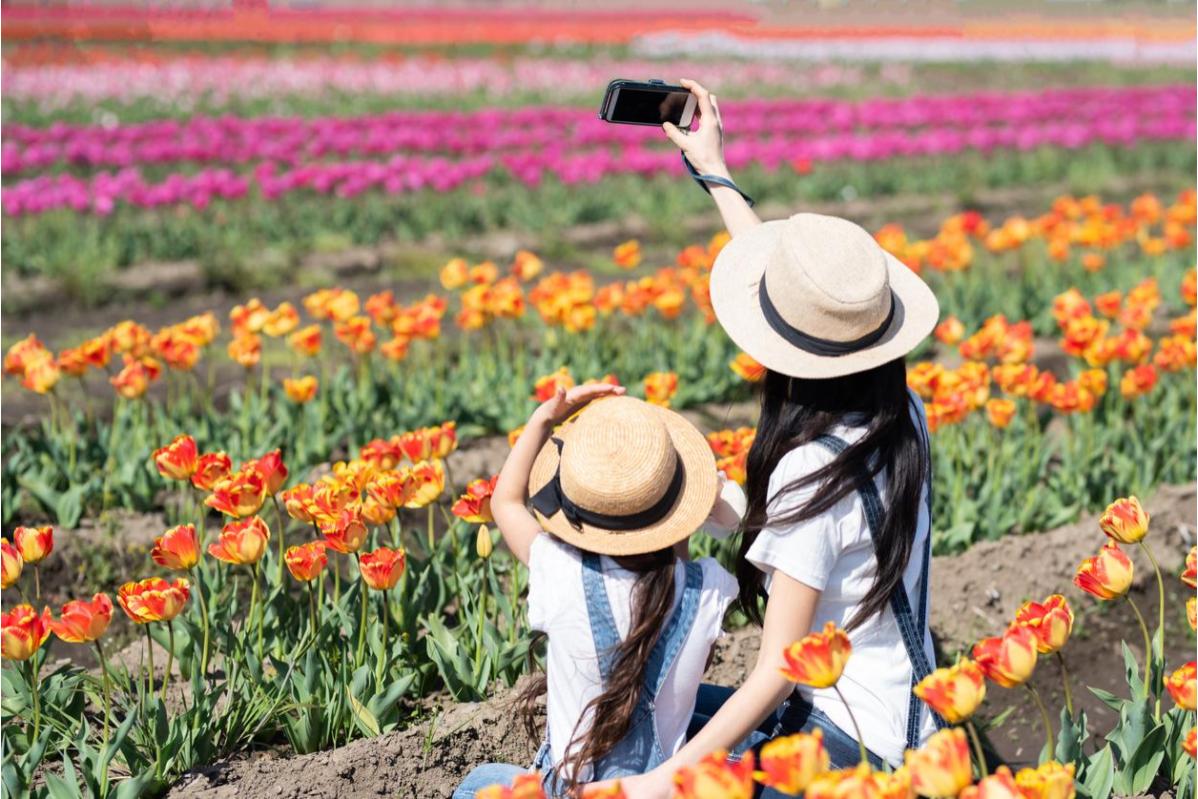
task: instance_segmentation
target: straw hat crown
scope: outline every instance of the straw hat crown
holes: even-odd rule
[[[770,298],[780,315],[788,324],[816,337],[833,341],[851,341],[876,329],[886,320],[892,306],[888,265],[885,252],[862,227],[841,218],[803,213],[786,220],[786,234],[777,238],[777,245],[786,251],[767,262],[763,276]]]
[[[596,403],[574,422],[567,445],[562,448],[559,466],[562,489],[575,504],[588,510],[613,515],[629,515],[651,507],[663,497],[678,466],[678,456],[668,431],[660,416],[646,404],[630,398],[616,397]]]

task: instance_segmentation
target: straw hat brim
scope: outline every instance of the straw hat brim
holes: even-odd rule
[[[682,416],[665,408],[650,406],[660,415],[679,457],[684,474],[683,484],[676,502],[664,517],[653,525],[638,529],[614,531],[585,524],[576,529],[560,511],[548,517],[533,509],[544,530],[586,552],[615,556],[644,554],[669,547],[684,539],[701,527],[709,515],[719,490],[719,482],[714,455],[704,435]],[[559,455],[556,445],[551,441],[542,446],[530,473],[529,494],[533,495],[552,479],[558,468]],[[574,423],[585,410],[561,425],[554,434],[567,448]],[[636,457],[636,453],[629,453],[629,457]]]
[[[794,377],[816,379],[838,377],[872,369],[909,353],[932,332],[939,318],[939,306],[936,297],[924,281],[898,259],[886,252],[890,286],[896,303],[890,326],[877,342],[859,351],[839,356],[816,355],[795,346],[774,330],[766,320],[759,299],[759,286],[770,259],[779,257],[778,237],[786,235],[785,219],[764,223],[738,235],[724,246],[713,267],[710,284],[711,301],[718,321],[732,340],[745,352],[770,370]]]

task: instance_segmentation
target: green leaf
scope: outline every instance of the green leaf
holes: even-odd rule
[[[46,784],[49,794],[52,799],[78,799],[84,795],[77,783],[73,784],[68,783],[64,778],[52,772],[46,772],[45,776]]]
[[[1125,795],[1138,795],[1144,793],[1151,785],[1155,779],[1165,755],[1165,746],[1166,731],[1164,725],[1157,725],[1143,740],[1133,755],[1116,776],[1115,790]]]
[[[1077,785],[1079,794],[1087,799],[1109,799],[1111,794],[1114,780],[1114,760],[1111,746],[1108,745],[1091,757],[1085,767],[1084,776]]]
[[[357,699],[347,685],[346,692],[350,706],[359,725],[368,736],[375,737],[381,734],[381,730],[377,718]]]
[[[1062,708],[1060,716],[1060,730],[1056,740],[1055,759],[1061,763],[1078,762],[1082,757],[1082,746],[1088,737],[1087,718],[1084,710],[1078,710],[1077,718],[1071,718],[1066,709]]]
[[[1086,686],[1092,693],[1109,707],[1118,713],[1121,712],[1122,707],[1128,700],[1105,690],[1090,686]]]

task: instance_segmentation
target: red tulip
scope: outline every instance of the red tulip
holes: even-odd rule
[[[113,605],[106,593],[96,593],[91,600],[74,600],[67,603],[61,608],[59,620],[49,619],[48,623],[51,630],[62,640],[71,643],[86,643],[98,639],[107,629],[112,619]]]

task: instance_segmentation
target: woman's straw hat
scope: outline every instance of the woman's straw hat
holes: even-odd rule
[[[771,371],[802,378],[831,378],[868,370],[909,353],[934,329],[940,311],[935,295],[915,273],[886,251],[862,227],[841,218],[803,213],[781,220],[766,222],[734,237],[719,254],[713,268],[710,287],[713,307],[720,324],[739,347]]]
[[[531,471],[529,492],[533,509],[546,531],[585,551],[610,555],[642,554],[669,547],[696,531],[708,517],[718,493],[718,476],[712,451],[702,433],[679,414],[634,398],[620,396],[597,400],[560,426],[539,453]]]

